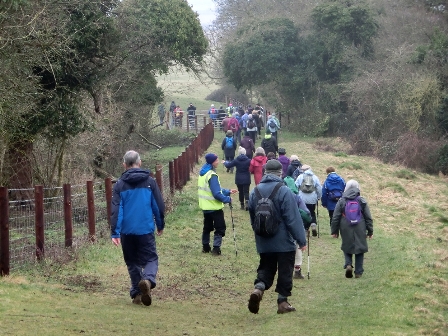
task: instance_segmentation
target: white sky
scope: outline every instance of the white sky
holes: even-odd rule
[[[187,0],[188,2],[192,7],[193,11],[197,12],[199,14],[199,18],[202,26],[207,26],[211,24],[215,17],[215,12],[214,14],[215,7],[215,3],[211,0]]]

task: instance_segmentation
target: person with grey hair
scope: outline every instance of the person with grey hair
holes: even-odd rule
[[[156,285],[156,277],[158,269],[158,258],[154,233],[156,232],[158,236],[162,235],[165,225],[164,218],[165,206],[161,193],[155,180],[150,176],[150,172],[141,168],[141,162],[140,155],[135,151],[130,150],[124,155],[123,160],[124,172],[114,186],[111,207],[111,235],[112,243],[117,246],[122,245],[123,257],[127,267],[131,282],[130,295],[133,303],[149,306],[152,302],[151,291]]]
[[[278,306],[277,313],[280,314],[292,312],[297,310],[287,302],[293,287],[293,276],[296,248],[296,244],[302,251],[306,251],[306,236],[301,216],[294,195],[281,179],[282,165],[278,160],[272,159],[265,165],[265,174],[260,182],[251,193],[249,199],[249,211],[252,228],[254,224],[257,204],[260,196],[271,199],[275,210],[275,218],[279,220],[277,232],[272,236],[266,237],[255,234],[256,249],[260,259],[253,290],[249,299],[248,310],[257,315],[264,292],[272,286],[276,273],[278,273],[275,291],[278,293],[277,302]]]
[[[332,237],[337,238],[341,236],[342,240],[341,249],[344,254],[344,263],[345,275],[348,279],[353,277],[353,255],[355,255],[355,264],[354,268],[355,278],[360,278],[364,271],[363,265],[364,257],[364,253],[368,252],[367,236],[370,240],[373,236],[373,220],[367,202],[364,197],[360,196],[360,188],[359,183],[355,180],[349,180],[346,184],[342,197],[338,201],[334,210],[331,222],[331,233]],[[356,223],[349,223],[345,214],[346,203],[356,201],[361,211],[359,219]]]
[[[242,210],[248,210],[249,190],[251,182],[251,176],[249,170],[251,160],[246,156],[246,152],[245,148],[240,146],[238,150],[238,156],[234,159],[230,161],[223,161],[224,166],[228,169],[233,169],[233,167],[236,167],[235,179],[235,183],[237,186],[239,197],[240,205]]]

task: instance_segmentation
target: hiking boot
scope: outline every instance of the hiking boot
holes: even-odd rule
[[[241,210],[245,210],[245,206],[244,203],[241,203]]]
[[[143,295],[139,294],[137,295],[132,299],[132,303],[137,305],[141,305],[142,304],[142,300],[141,299],[142,296]]]
[[[316,230],[317,226],[316,223],[311,223],[310,227],[311,227],[312,232],[312,236],[316,237],[317,235],[317,228]]]
[[[356,274],[355,272],[355,278],[361,278],[362,276],[362,274]]]
[[[248,201],[246,201],[245,204],[245,210],[248,211],[249,210],[248,205]]]
[[[141,280],[138,285],[139,288],[142,293],[141,296],[141,302],[146,306],[150,306],[152,302],[151,293],[151,282],[148,280]]]
[[[346,271],[345,274],[346,278],[352,278],[353,276],[353,267],[351,265],[347,265],[346,267]]]
[[[301,272],[301,268],[297,268],[299,269],[295,269],[294,274],[294,278],[297,279],[304,279],[304,277]]]
[[[213,247],[213,250],[211,251],[212,255],[217,256],[221,255],[221,251],[220,247]]]
[[[296,311],[296,309],[290,305],[287,301],[285,301],[278,304],[278,308],[277,312],[278,314],[282,314],[291,312]]]
[[[211,250],[211,248],[209,244],[203,244],[203,247],[202,252],[205,253],[209,253]]]
[[[253,289],[255,290],[251,293],[250,298],[248,304],[248,308],[251,313],[256,314],[258,313],[259,309],[260,302],[262,299],[262,298],[264,291],[263,291],[259,289]]]

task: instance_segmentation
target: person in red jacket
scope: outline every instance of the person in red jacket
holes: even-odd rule
[[[254,181],[257,186],[260,182],[263,176],[263,166],[266,164],[267,160],[264,149],[262,147],[258,147],[255,151],[255,155],[251,161],[249,169],[250,173],[254,175]]]

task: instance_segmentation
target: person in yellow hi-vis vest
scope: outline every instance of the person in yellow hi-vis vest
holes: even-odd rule
[[[220,183],[219,178],[216,172],[216,168],[219,164],[219,160],[217,155],[213,153],[209,153],[205,157],[206,162],[201,169],[198,180],[198,192],[199,206],[203,213],[204,217],[202,237],[203,250],[204,254],[210,252],[214,255],[221,255],[221,249],[222,239],[225,235],[226,227],[223,210],[225,202],[231,204],[231,199],[230,195],[236,193],[237,189],[222,189]],[[214,230],[213,251],[210,246],[210,233]]]

